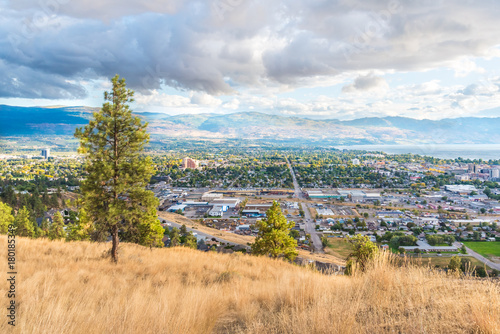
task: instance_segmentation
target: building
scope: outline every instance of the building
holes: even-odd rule
[[[224,210],[225,208],[222,206],[215,206],[208,212],[209,216],[216,217],[222,217],[224,212],[224,211],[227,211],[227,207],[226,206],[226,210]]]
[[[41,154],[44,158],[44,159],[48,159],[50,156],[50,149],[48,148],[44,148],[46,149],[42,149]]]
[[[172,205],[172,206],[168,208],[168,212],[176,212],[180,210],[181,212],[185,212],[184,211],[186,207],[186,205]]]
[[[469,181],[470,179],[470,178],[469,174],[463,174],[461,175],[455,175],[455,179],[456,179],[460,181]]]
[[[472,185],[445,185],[445,190],[451,192],[461,194],[469,194],[472,192],[477,192],[477,189]]]
[[[306,190],[307,196],[311,199],[326,199],[331,198],[338,199],[343,196],[337,192],[333,191],[331,191],[327,193],[320,190],[308,190],[307,192]]]
[[[471,173],[479,173],[479,169],[477,165],[475,164],[470,163],[469,165],[468,163],[468,172]]]
[[[360,160],[356,158],[354,159],[352,159],[352,164],[355,165],[360,165]]]
[[[319,208],[317,209],[316,210],[318,215],[323,216],[333,216],[334,214],[334,213],[331,209],[325,208]]]
[[[241,201],[241,199],[237,198],[224,198],[220,199],[216,199],[210,202],[210,205],[217,206],[225,206],[229,208],[233,209],[237,207]]]
[[[500,178],[500,169],[495,168],[490,170],[490,178],[492,179],[496,179]]]
[[[188,157],[184,157],[186,158],[183,158],[181,168],[186,169],[186,168],[195,169],[199,167],[199,162],[196,160],[192,159]]]
[[[208,192],[204,192],[201,198],[203,201],[207,201],[209,202],[217,199],[221,199],[223,198],[223,194],[222,193]]]

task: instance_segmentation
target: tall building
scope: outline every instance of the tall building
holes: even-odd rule
[[[495,168],[490,170],[490,178],[495,179],[496,179],[500,178],[500,169]]]
[[[189,168],[194,169],[198,168],[199,164],[200,163],[196,160],[192,159],[188,157],[184,157],[186,158],[183,158],[181,167],[185,169],[185,168]]]
[[[45,159],[48,159],[50,155],[50,149],[48,148],[44,148],[46,149],[42,149],[41,154]]]
[[[468,165],[468,173],[478,173],[479,168],[478,167],[476,164],[471,163],[469,164]]]

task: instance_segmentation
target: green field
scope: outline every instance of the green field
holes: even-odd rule
[[[444,256],[442,257],[425,257],[409,258],[412,262],[418,265],[424,266],[428,266],[433,267],[437,266],[441,268],[447,268],[451,258],[451,256]],[[479,267],[483,267],[484,265],[483,263],[472,257],[459,257],[462,259],[466,259],[470,260],[473,266]],[[488,270],[492,269],[487,266],[486,269]]]
[[[463,244],[467,247],[484,256],[491,259],[493,257],[500,257],[500,242],[472,242],[468,241],[470,242],[463,242]]]
[[[329,244],[326,248],[325,246],[325,253],[330,254],[338,257],[344,259],[352,252],[352,248],[350,243],[346,242],[344,238],[340,238],[330,237],[332,238],[328,238]]]

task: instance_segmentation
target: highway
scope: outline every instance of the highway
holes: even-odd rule
[[[322,244],[321,239],[315,229],[315,224],[310,214],[308,203],[304,202],[305,203],[301,203],[304,212],[305,224],[305,232],[310,234],[313,248],[316,253],[324,253]],[[294,172],[290,162],[288,158],[286,158],[287,164],[290,170],[292,177],[294,188],[294,197],[301,199],[306,199],[302,192],[297,180]]]

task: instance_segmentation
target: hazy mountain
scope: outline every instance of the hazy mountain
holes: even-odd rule
[[[301,141],[330,144],[370,144],[447,143],[465,144],[478,143],[500,143],[500,117],[492,118],[476,118],[472,117],[437,120],[420,120],[402,117],[374,117],[343,121],[334,119],[318,120],[296,117],[273,115],[255,112],[241,112],[230,114],[187,114],[171,116],[166,114],[142,112],[137,114],[149,123],[149,130],[154,136],[184,138],[232,138],[261,139],[281,141]],[[76,127],[87,124],[93,112],[99,108],[81,107],[20,107],[0,105],[0,136],[72,135]]]

